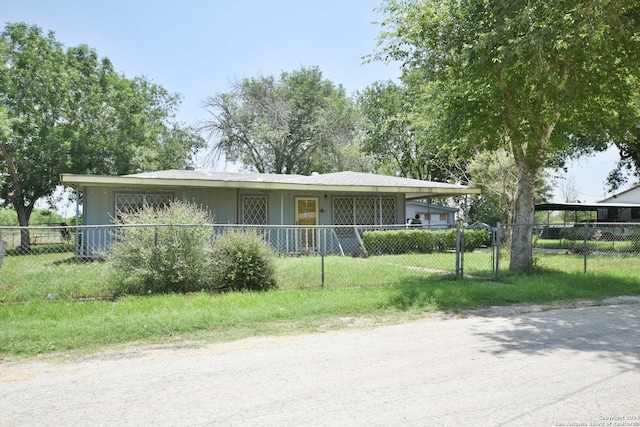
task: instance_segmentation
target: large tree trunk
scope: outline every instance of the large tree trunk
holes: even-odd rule
[[[532,132],[528,144],[523,141],[518,145],[511,141],[511,147],[516,163],[521,171],[515,201],[513,221],[513,230],[511,242],[510,265],[510,271],[530,271],[533,266],[533,227],[535,219],[535,205],[536,183],[546,158],[550,138],[561,114],[557,113],[547,124],[536,126],[539,132]],[[563,81],[566,81],[568,75],[566,72]]]
[[[523,172],[518,183],[518,190],[515,202],[515,211],[513,219],[513,226],[511,243],[510,262],[510,271],[526,271],[531,269],[533,264],[532,247],[532,240],[535,206],[535,192],[536,176],[535,172],[529,171]]]
[[[27,207],[20,203],[12,203],[15,209],[17,214],[19,224],[22,228],[21,229],[21,241],[20,250],[24,253],[29,253],[31,250],[30,233],[28,228],[30,217],[32,212],[31,208]]]
[[[16,211],[18,219],[19,225],[25,228],[21,228],[21,248],[23,252],[30,252],[30,234],[28,228],[30,218],[34,205],[26,206],[23,199],[21,198],[22,188],[17,166],[14,161],[12,153],[8,149],[7,145],[4,141],[0,141],[0,153],[4,159],[8,168],[12,181],[13,187],[11,193],[9,194],[11,203]]]

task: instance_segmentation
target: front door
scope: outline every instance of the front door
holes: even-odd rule
[[[307,198],[299,197],[295,199],[296,213],[296,224],[301,227],[300,233],[299,244],[303,250],[309,250],[316,247],[316,234],[314,229],[304,227],[313,227],[317,225],[318,211],[318,198]]]

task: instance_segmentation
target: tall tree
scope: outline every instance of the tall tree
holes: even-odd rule
[[[171,167],[182,167],[193,152],[204,145],[204,140],[196,132],[174,122],[173,118],[180,98],[143,78],[128,79],[115,72],[108,59],[99,59],[95,51],[84,45],[67,49],[56,40],[53,31],[45,35],[39,27],[19,24],[7,24],[0,38],[0,104],[6,115],[0,136],[0,194],[3,204],[10,204],[15,208],[20,226],[27,226],[37,200],[51,195],[58,184],[60,173],[122,174],[158,166]],[[24,228],[21,242],[23,249],[28,250],[30,246],[28,230]]]
[[[418,72],[404,72],[400,84],[393,82],[375,82],[358,95],[358,102],[365,125],[365,136],[362,143],[362,149],[377,160],[378,169],[388,174],[424,180],[447,181],[459,181],[462,177],[452,172],[460,163],[462,157],[469,159],[471,155],[463,146],[445,146],[440,143],[442,136],[439,125],[441,118],[441,103],[439,99],[441,95],[434,86],[426,87]]]
[[[411,107],[408,100],[409,96],[405,87],[390,81],[386,82],[377,82],[369,86],[359,95],[358,99],[362,114],[365,118],[365,136],[362,148],[376,158],[379,168],[386,169],[388,173],[416,179],[427,179],[429,175],[429,165],[426,158],[427,153],[411,124],[410,119],[406,113]]]
[[[511,243],[510,268],[515,271],[532,267],[532,225],[534,220],[535,184],[545,166],[578,145],[587,151],[605,148],[604,139],[619,137],[629,131],[628,125],[638,117],[631,107],[633,95],[638,93],[637,76],[640,57],[640,13],[634,0],[564,0],[555,2],[523,0],[500,2],[469,0],[386,0],[381,9],[386,15],[376,58],[399,60],[407,70],[419,70],[424,77],[426,86],[435,85],[443,91],[443,129],[447,130],[449,144],[469,144],[491,150],[502,146],[510,151],[519,169],[519,175],[514,217],[515,226]],[[580,134],[597,135],[602,137],[579,141],[574,137]]]
[[[296,174],[322,173],[341,169],[341,147],[352,143],[356,134],[357,114],[353,102],[346,96],[343,87],[323,78],[319,67],[303,68],[290,72],[283,72],[278,79],[271,76],[261,76],[257,78],[245,78],[233,84],[230,92],[206,98],[204,105],[210,116],[201,126],[208,131],[214,142],[213,148],[216,155],[224,155],[228,161],[240,161],[247,167],[262,173]]]

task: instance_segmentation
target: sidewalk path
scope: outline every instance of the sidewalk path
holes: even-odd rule
[[[60,364],[34,362],[0,365],[0,426],[9,426],[332,426],[533,425],[537,426],[586,425],[640,425],[640,306],[635,299],[609,305],[503,315],[499,312],[453,319],[420,321],[407,324],[286,337],[265,337],[212,345],[152,346],[106,351],[77,361]]]

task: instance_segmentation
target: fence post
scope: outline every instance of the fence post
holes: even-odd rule
[[[153,293],[155,294],[157,290],[157,278],[158,270],[157,272],[158,267],[157,263],[158,263],[157,257],[158,251],[158,224],[154,225],[154,247],[153,266],[154,270],[153,279]]]
[[[495,279],[498,279],[499,273],[499,268],[501,252],[501,239],[500,235],[501,225],[499,221],[496,225],[495,248],[496,252],[495,263]]]
[[[464,224],[462,220],[459,221],[460,237],[460,241],[459,245],[460,251],[460,266],[459,277],[464,279],[465,250],[465,233]]]
[[[584,229],[583,237],[584,239],[583,245],[584,259],[584,268],[583,273],[585,273],[586,275],[587,269],[587,228],[589,228],[585,226]]]
[[[321,258],[321,286],[323,290],[325,286],[325,263],[326,241],[326,228],[323,228],[322,230],[323,239],[322,237],[323,242],[318,246],[320,246]]]
[[[461,270],[462,270],[461,265],[461,221],[458,222],[456,229],[456,254],[455,277],[457,279],[462,277]]]
[[[495,277],[495,259],[496,255],[495,248],[495,238],[496,232],[492,227],[489,231],[490,235],[489,241],[491,266],[491,278]]]

